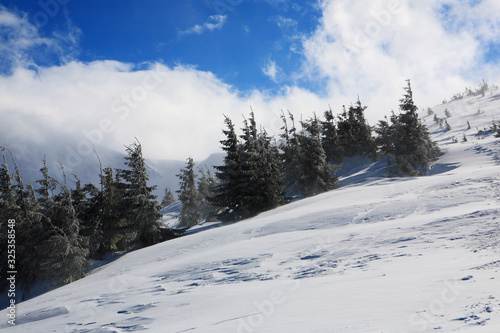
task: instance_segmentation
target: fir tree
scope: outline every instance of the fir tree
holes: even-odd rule
[[[281,128],[284,132],[280,135],[281,141],[280,148],[282,152],[281,159],[282,171],[284,179],[284,189],[287,196],[292,197],[300,193],[300,189],[298,189],[300,176],[299,153],[300,149],[295,124],[293,113],[287,112],[292,126],[289,129],[287,119],[284,113],[281,114],[281,118],[283,122],[283,127]],[[331,148],[332,158],[337,155],[333,151],[333,138]]]
[[[367,107],[362,105],[358,96],[358,99],[354,106],[350,105],[348,112],[342,114],[338,124],[338,133],[341,138],[341,145],[343,146],[344,156],[349,157],[357,155],[373,158],[375,158],[376,147],[371,133],[371,129],[364,116],[364,112]]]
[[[298,136],[299,148],[299,172],[300,176],[299,183],[299,189],[303,195],[308,196],[335,189],[337,178],[332,175],[336,170],[328,163],[326,155],[321,142],[321,124],[316,115],[311,119],[301,122],[303,129],[302,133]]]
[[[177,176],[180,180],[180,189],[177,191],[179,200],[182,204],[182,209],[180,215],[180,220],[179,227],[188,227],[197,224],[200,217],[200,212],[198,208],[198,203],[200,198],[196,186],[196,179],[197,177],[194,172],[194,163],[192,157],[188,158],[186,167],[182,169]]]
[[[175,197],[172,191],[169,187],[166,187],[164,191],[164,195],[162,199],[161,205],[163,208],[168,206],[172,204],[176,201]]]
[[[128,155],[125,158],[125,164],[128,168],[121,171],[124,182],[124,209],[126,206],[127,221],[131,229],[135,232],[136,237],[130,241],[132,246],[139,244],[146,246],[154,244],[159,241],[159,206],[156,200],[156,196],[152,193],[157,186],[148,186],[149,177],[147,173],[146,164],[142,154],[142,148],[140,143],[137,141],[126,147],[126,151]]]
[[[50,221],[54,229],[48,240],[42,246],[42,251],[52,253],[41,263],[41,269],[42,276],[44,276],[57,285],[69,283],[83,277],[88,263],[87,260],[88,253],[86,239],[80,236],[79,231],[79,226],[80,222],[76,216],[72,201],[71,193],[65,181],[60,187],[60,192],[54,198],[50,216]],[[61,166],[64,179],[66,179],[62,165]]]
[[[430,163],[438,159],[439,149],[435,142],[431,141],[427,128],[423,125],[418,117],[417,108],[414,104],[410,81],[408,79],[408,85],[405,89],[405,93],[401,101],[400,108],[401,114],[391,116],[391,125],[382,123],[378,130],[379,136],[383,136],[379,139],[380,148],[383,154],[388,156],[388,169],[390,175],[414,176],[426,174]]]
[[[218,216],[221,221],[237,220],[241,218],[239,214],[238,209],[243,199],[241,186],[242,180],[242,176],[241,147],[232,122],[226,115],[224,121],[228,129],[222,131],[227,139],[220,141],[222,145],[222,150],[226,152],[224,159],[224,165],[220,166],[215,166],[218,183],[214,190],[214,196],[210,198],[210,202],[219,210]]]
[[[210,198],[213,197],[215,188],[217,184],[216,180],[209,169],[206,170],[199,168],[200,177],[198,181],[197,189],[199,194],[199,198],[198,209],[200,213],[200,217],[202,221],[209,221],[215,218],[216,213],[215,209],[210,202]]]
[[[239,212],[243,218],[249,217],[261,212],[278,206],[283,203],[283,190],[281,170],[279,164],[279,154],[277,149],[271,142],[271,138],[264,132],[258,133],[257,127],[253,112],[252,112],[248,120],[244,121],[243,135],[241,137],[243,141],[242,146],[242,188],[244,196]]]
[[[344,156],[344,152],[341,145],[339,135],[337,129],[337,125],[335,122],[335,118],[331,109],[324,112],[325,121],[322,122],[322,140],[323,148],[327,157],[328,161],[332,163],[341,163]]]

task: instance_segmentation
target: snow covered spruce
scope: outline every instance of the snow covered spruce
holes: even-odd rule
[[[158,205],[153,197],[139,141],[128,146],[124,169],[100,168],[101,182],[97,186],[77,181],[74,189],[51,178],[45,162],[37,186],[24,185],[19,168],[10,173],[6,156],[0,170],[1,220],[16,219],[19,297],[27,299],[41,291],[87,277],[23,303],[14,328],[0,324],[7,331],[59,331],[63,332],[134,331],[256,332],[287,331],[419,332],[440,329],[447,331],[483,327],[497,331],[500,327],[498,295],[493,281],[500,278],[494,250],[498,248],[498,158],[500,150],[497,144],[498,124],[490,120],[498,109],[496,90],[465,96],[427,112],[427,117],[418,118],[409,81],[398,112],[372,129],[363,118],[364,107],[359,100],[335,118],[329,109],[322,120],[317,115],[295,124],[294,115],[283,115],[283,134],[273,139],[257,126],[253,113],[243,123],[242,134],[238,136],[230,118],[225,118],[224,163],[216,168],[215,178],[206,170],[196,173],[192,158],[180,172],[179,200],[184,203],[178,220],[186,227],[207,220],[233,221],[253,217],[245,222],[197,233],[138,250],[178,235],[160,223]],[[137,250],[106,266],[89,272],[88,264],[128,250]],[[445,116],[451,128],[440,128],[432,117]],[[167,188],[164,203],[172,203],[173,192]],[[417,176],[427,174],[433,177],[389,178],[384,176]],[[458,144],[456,136],[467,138]],[[7,256],[2,247],[2,261]],[[2,240],[6,226],[2,224]],[[3,277],[7,265],[1,267]]]

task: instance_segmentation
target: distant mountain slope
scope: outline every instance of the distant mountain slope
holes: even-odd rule
[[[425,121],[444,153],[428,177],[385,178],[374,163],[341,178],[344,186],[333,191],[291,203],[247,220],[195,233],[131,253],[93,272],[85,278],[18,305],[17,326],[0,323],[0,328],[6,332],[239,332],[491,332],[500,332],[500,261],[498,255],[500,248],[500,178],[499,171],[500,141],[492,135],[479,134],[478,130],[489,126],[493,117],[500,117],[500,100],[494,91],[484,97],[473,96],[432,108],[442,119],[446,107],[452,113],[448,121],[452,129],[446,132],[431,120],[433,116],[424,116]],[[460,142],[463,132],[469,141]],[[458,143],[453,143],[452,136],[459,138]],[[5,309],[0,316],[7,318]],[[467,131],[467,120],[472,126]]]

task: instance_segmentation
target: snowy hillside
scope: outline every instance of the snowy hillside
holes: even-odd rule
[[[444,153],[427,177],[401,178],[381,178],[380,164],[368,165],[363,170],[340,179],[343,186],[333,191],[286,205],[248,220],[191,234],[128,254],[78,281],[18,305],[16,327],[1,321],[1,332],[238,332],[307,332],[322,333],[345,332],[500,332],[500,228],[498,216],[500,209],[500,141],[492,135],[478,134],[478,130],[491,126],[492,118],[500,119],[500,91],[492,91],[483,96],[469,97],[432,108],[439,118],[443,118],[446,107],[451,114],[447,120],[452,130],[446,131],[433,121],[433,116],[425,116],[425,122]],[[7,310],[2,310],[2,318],[6,318]],[[468,141],[462,142],[464,132]]]

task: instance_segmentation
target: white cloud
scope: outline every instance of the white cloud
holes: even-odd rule
[[[464,29],[445,26],[440,15],[441,1],[424,0],[410,4],[402,0],[399,7],[388,7],[387,1],[332,0],[322,2],[323,17],[316,31],[304,41],[304,69],[295,75],[309,78],[310,82],[325,82],[325,96],[319,96],[305,89],[285,86],[279,93],[272,94],[262,91],[238,92],[211,73],[185,66],[169,67],[157,62],[138,72],[133,65],[112,61],[98,61],[86,64],[78,61],[69,61],[58,66],[28,68],[30,49],[37,45],[62,45],[58,36],[44,37],[20,15],[0,11],[0,26],[15,32],[7,53],[12,60],[16,54],[22,61],[8,64],[14,68],[12,75],[0,75],[0,142],[44,146],[59,151],[59,159],[66,165],[69,152],[83,152],[90,147],[123,151],[123,145],[131,143],[136,136],[141,141],[146,156],[150,158],[183,160],[190,156],[200,160],[219,149],[223,124],[223,114],[229,115],[239,128],[243,114],[248,114],[251,105],[258,121],[274,136],[280,133],[280,111],[288,109],[297,115],[307,115],[314,111],[320,114],[330,105],[339,112],[342,105],[354,102],[358,93],[362,102],[368,105],[367,115],[372,124],[398,105],[405,79],[412,78],[415,99],[419,106],[432,106],[450,95],[483,78],[500,77],[498,69],[482,65],[480,61],[484,43],[498,38],[498,6],[494,0],[485,0],[475,7],[460,7],[449,14],[463,18],[470,28]],[[274,60],[270,59],[261,70],[271,79],[279,82],[281,69]],[[195,28],[192,33],[222,26],[226,19],[220,17],[205,28]],[[463,5],[461,1],[446,0],[454,6]],[[493,13],[487,18],[484,11]]]
[[[277,82],[280,69],[279,68],[276,64],[276,62],[272,60],[269,60],[266,65],[262,68],[262,72],[272,80],[272,81]]]
[[[372,121],[395,108],[405,79],[412,79],[416,102],[423,106],[432,106],[454,92],[458,92],[484,78],[500,77],[498,69],[493,70],[482,63],[485,43],[499,39],[500,6],[496,0],[485,0],[473,7],[470,2],[455,0],[430,0],[414,1],[396,0],[390,1],[374,0],[369,2],[362,0],[324,0],[321,4],[323,14],[320,25],[312,36],[304,41],[305,69],[302,74],[314,80],[321,76],[327,83],[328,94],[337,101],[350,101],[358,94],[363,102],[369,105],[368,113],[373,113]],[[456,27],[447,24],[446,17],[453,22],[460,22]],[[443,7],[446,3],[450,10],[443,17]]]
[[[196,25],[186,30],[182,31],[179,32],[179,35],[200,34],[208,30],[208,31],[212,31],[217,29],[221,29],[223,27],[227,20],[227,16],[225,15],[213,15],[209,17],[209,21],[204,23],[203,25]]]
[[[49,58],[55,57],[62,61],[68,61],[76,52],[76,47],[80,33],[80,30],[73,26],[69,20],[67,20],[68,29],[63,33],[59,32],[55,32],[50,36],[43,36],[39,33],[38,29],[29,22],[26,15],[17,14],[9,11],[0,5],[0,38],[2,38],[2,43],[0,43],[0,54],[2,54],[0,62],[0,71],[7,71],[11,68],[19,66],[36,66],[37,63],[43,63],[47,62]]]
[[[143,145],[145,155],[150,158],[183,160],[190,156],[200,160],[219,150],[223,125],[223,114],[228,115],[240,127],[243,115],[247,115],[252,107],[259,122],[272,134],[278,134],[281,126],[279,115],[281,109],[289,109],[297,113],[316,107],[323,111],[328,102],[319,99],[313,94],[300,88],[286,88],[277,96],[255,91],[243,96],[209,72],[203,72],[190,67],[179,66],[172,68],[159,64],[152,64],[149,70],[134,71],[132,66],[115,61],[98,61],[88,64],[73,62],[60,66],[39,69],[35,71],[19,68],[10,76],[0,76],[0,131],[2,144],[21,142],[45,147],[59,151],[59,159],[71,168],[71,158],[76,153],[85,158],[92,157],[91,146],[100,151],[107,149],[123,151],[123,145],[131,143],[137,136]]]
[[[281,16],[277,16],[275,19],[276,22],[279,28],[280,27],[282,29],[293,29],[297,28],[298,23],[296,20],[289,18],[288,18]]]

